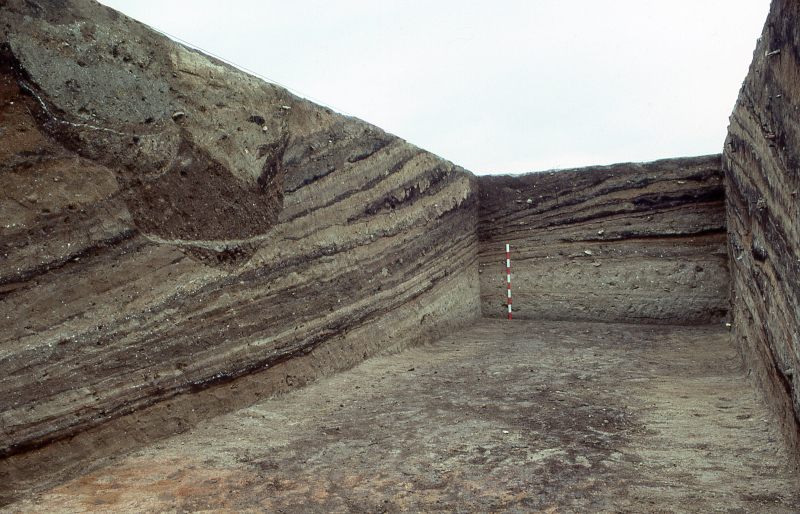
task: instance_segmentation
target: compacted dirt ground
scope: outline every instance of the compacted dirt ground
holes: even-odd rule
[[[785,452],[771,418],[748,381],[725,327],[691,327],[483,320],[472,327],[433,344],[371,359],[353,369],[246,409],[202,423],[196,429],[152,445],[54,489],[31,495],[2,511],[10,513],[145,512],[151,513],[228,512],[322,513],[383,513],[416,512],[479,513],[653,512],[796,513],[800,508],[800,480],[787,466]]]

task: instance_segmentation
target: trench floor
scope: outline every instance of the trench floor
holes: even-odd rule
[[[193,430],[148,446],[89,474],[6,507],[4,513],[142,512],[153,513],[395,513],[406,512],[489,513],[647,512],[794,513],[800,511],[800,479],[788,466],[781,438],[746,375],[726,328],[484,320],[436,343],[370,359],[355,368],[234,413],[203,422]]]

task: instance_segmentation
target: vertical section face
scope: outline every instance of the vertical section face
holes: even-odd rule
[[[719,156],[664,160],[646,164],[624,164],[515,176],[479,176],[480,218],[479,224],[481,301],[484,317],[504,317],[507,281],[498,256],[509,242],[515,259],[510,290],[515,318],[673,324],[723,323],[728,312],[728,277],[722,178]]]
[[[471,173],[364,122],[333,113],[151,32],[148,28],[88,0],[65,3],[0,2],[4,27],[0,65],[0,181],[6,196],[0,199],[0,377],[0,505],[25,484],[89,465],[106,456],[188,428],[204,418],[258,401],[277,391],[307,383],[320,375],[351,366],[378,351],[426,342],[473,320],[480,314],[477,273],[477,183]]]
[[[796,2],[774,1],[731,118],[723,156],[727,188],[727,210],[731,264],[734,339],[739,343],[748,366],[765,391],[783,420],[783,428],[792,444],[794,458],[798,461],[798,432],[800,413],[800,278],[800,118],[800,14]]]

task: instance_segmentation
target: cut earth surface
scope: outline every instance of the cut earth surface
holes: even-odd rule
[[[800,483],[787,464],[786,449],[770,412],[750,382],[725,325],[699,327],[485,320],[435,343],[369,359],[350,370],[230,414],[206,420],[193,429],[128,454],[98,462],[93,471],[50,489],[40,489],[1,510],[6,513],[146,512],[153,513],[214,512],[280,512],[284,513],[407,512],[658,512],[793,513],[800,509]]]

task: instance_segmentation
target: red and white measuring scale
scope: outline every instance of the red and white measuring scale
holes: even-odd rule
[[[510,263],[510,245],[506,243],[507,265],[507,279],[508,301],[508,319],[510,320],[512,319],[511,300],[511,286]]]

